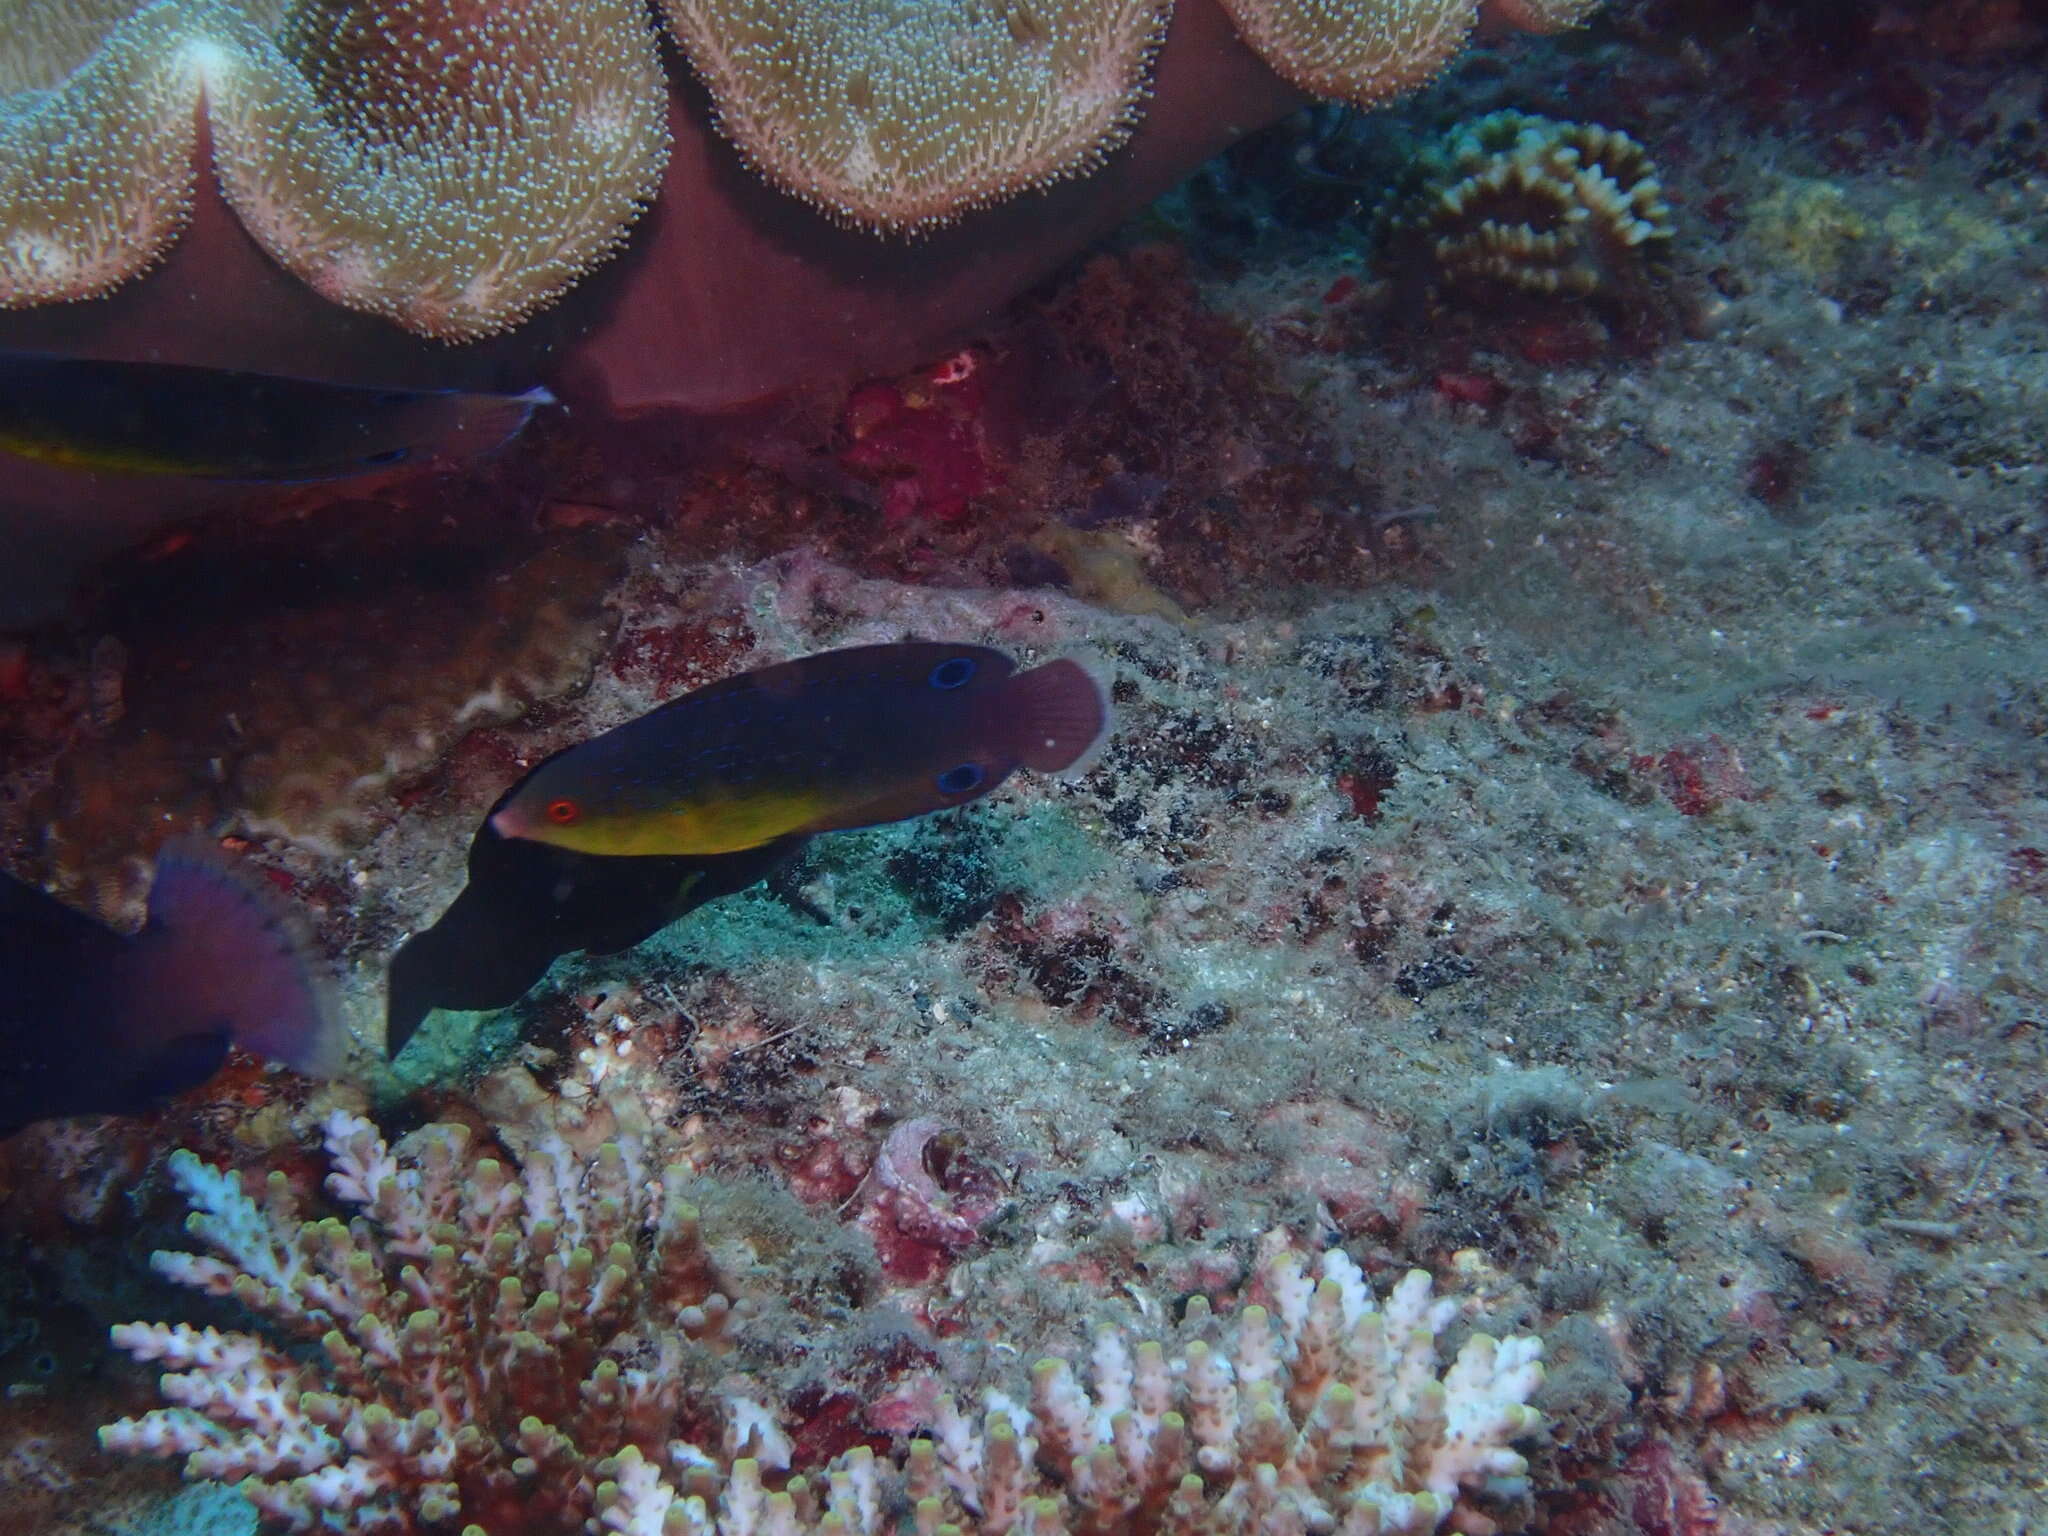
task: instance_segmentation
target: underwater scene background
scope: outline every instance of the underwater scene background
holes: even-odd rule
[[[442,3],[0,3],[0,897],[0,1383],[0,1528],[27,1533],[1372,1532],[1739,1536],[2048,1531],[2048,653],[2047,7],[2030,0],[1042,4]],[[463,899],[432,959],[443,1005],[399,1021],[390,968]]]

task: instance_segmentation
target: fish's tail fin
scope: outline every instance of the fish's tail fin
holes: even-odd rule
[[[1076,660],[1064,658],[1010,676],[1001,687],[1001,701],[1007,720],[1005,729],[1016,744],[1020,763],[1036,772],[1059,773],[1084,763],[1107,737],[1111,716],[1106,688],[1089,669]]]
[[[241,870],[212,844],[196,839],[178,839],[159,852],[147,921],[142,936],[147,991],[140,1000],[169,1033],[179,1020],[222,1027],[237,1046],[315,1076],[334,1075],[345,1061],[347,1040],[330,976],[301,915],[257,874]]]
[[[466,461],[493,455],[521,434],[537,410],[558,404],[555,396],[544,387],[537,386],[515,395],[472,395],[463,397],[445,441],[438,446],[447,457]]]

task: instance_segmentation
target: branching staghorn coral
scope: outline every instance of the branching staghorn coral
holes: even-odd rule
[[[366,1121],[338,1111],[326,1121],[330,1192],[361,1211],[354,1220],[301,1221],[281,1173],[253,1199],[235,1177],[178,1152],[171,1172],[195,1208],[187,1226],[216,1256],[158,1252],[153,1266],[173,1280],[240,1303],[267,1322],[269,1336],[143,1322],[116,1327],[114,1342],[140,1360],[164,1364],[167,1406],[101,1430],[109,1450],[184,1458],[187,1478],[232,1480],[277,1529],[538,1536],[582,1529],[634,1536],[877,1536],[888,1530],[983,1532],[1433,1532],[1470,1488],[1513,1492],[1527,1467],[1509,1444],[1542,1422],[1525,1402],[1542,1377],[1537,1339],[1471,1337],[1439,1378],[1437,1340],[1459,1309],[1414,1271],[1378,1305],[1357,1267],[1339,1251],[1324,1255],[1318,1280],[1283,1246],[1264,1270],[1269,1305],[1247,1305],[1225,1326],[1198,1299],[1171,1341],[1108,1330],[1095,1344],[1089,1391],[1058,1358],[1034,1367],[1028,1407],[992,1391],[977,1422],[949,1395],[936,1399],[931,1435],[888,1457],[859,1446],[813,1474],[789,1474],[790,1446],[773,1414],[735,1390],[702,1386],[728,1316],[678,1168],[651,1179],[630,1136],[581,1159],[556,1135],[534,1139],[520,1168],[477,1154],[464,1128],[431,1124],[390,1148]],[[280,1346],[315,1339],[319,1355]]]
[[[265,252],[327,298],[443,340],[464,341],[512,328],[616,249],[659,183],[667,150],[667,96],[648,15],[633,0],[289,0],[0,0],[0,308],[97,295],[137,275],[163,254],[191,212],[197,115],[203,110],[224,195]],[[882,230],[916,229],[1095,166],[1132,131],[1174,0],[923,0],[913,7],[870,0],[663,0],[670,30],[711,94],[718,122],[751,165],[843,221]],[[1310,91],[1368,105],[1413,87],[1440,68],[1471,30],[1482,0],[1225,0],[1235,29],[1282,77]],[[1487,0],[1502,20],[1542,31],[1580,19],[1592,0]]]
[[[1084,1391],[1063,1359],[1042,1359],[1033,1369],[1029,1414],[994,1396],[979,1430],[942,1398],[933,1442],[912,1442],[903,1472],[923,1530],[940,1521],[991,1533],[1026,1524],[1093,1531],[1420,1533],[1434,1531],[1450,1516],[1463,1490],[1491,1484],[1496,1492],[1516,1491],[1528,1467],[1508,1443],[1539,1428],[1543,1418],[1525,1402],[1542,1378],[1540,1340],[1473,1335],[1439,1379],[1437,1340],[1458,1310],[1454,1300],[1432,1298],[1429,1276],[1413,1270],[1378,1304],[1355,1263],[1335,1249],[1320,1260],[1321,1279],[1310,1278],[1298,1253],[1282,1252],[1266,1266],[1273,1306],[1248,1305],[1224,1329],[1198,1295],[1190,1303],[1176,1347],[1110,1330],[1097,1339],[1092,1360],[1093,1394]]]
[[[283,1175],[273,1174],[260,1198],[250,1198],[235,1177],[180,1151],[170,1169],[195,1209],[187,1225],[216,1255],[158,1252],[153,1267],[183,1285],[243,1303],[282,1341],[317,1341],[318,1366],[257,1335],[140,1322],[114,1329],[115,1344],[141,1359],[166,1364],[163,1392],[175,1405],[105,1427],[102,1442],[115,1451],[186,1457],[187,1476],[235,1482],[269,1522],[286,1529],[426,1531],[486,1519],[494,1536],[574,1528],[593,1506],[600,1458],[636,1445],[672,1464],[710,1458],[669,1443],[684,1421],[685,1355],[706,1356],[727,1315],[678,1175],[656,1181],[632,1160],[633,1143],[611,1142],[586,1163],[552,1140],[517,1169],[473,1151],[466,1127],[431,1124],[390,1148],[366,1121],[338,1111],[326,1123],[330,1192],[362,1211],[354,1221],[300,1221]],[[734,1406],[726,1453],[762,1449],[760,1411]]]

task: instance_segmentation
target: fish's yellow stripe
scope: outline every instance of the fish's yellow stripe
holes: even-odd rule
[[[68,469],[95,470],[142,475],[174,475],[201,476],[220,472],[220,466],[202,465],[137,450],[121,450],[0,432],[0,450],[19,458]]]
[[[597,814],[566,826],[544,823],[523,834],[533,840],[580,853],[624,856],[699,856],[737,852],[759,847],[809,826],[827,809],[840,803],[844,796],[810,792],[782,792],[736,796],[636,814]]]

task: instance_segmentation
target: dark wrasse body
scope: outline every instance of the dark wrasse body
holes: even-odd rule
[[[513,395],[444,390],[381,389],[231,370],[142,362],[112,362],[0,350],[0,453],[75,470],[131,476],[284,483],[347,478],[440,456],[466,459],[504,445],[551,396],[540,388]]]
[[[343,1035],[302,935],[282,901],[204,846],[173,844],[160,854],[145,927],[132,937],[120,934],[28,885],[0,875],[0,1032],[10,1063],[0,1080],[0,1136],[38,1120],[88,1113],[138,1113],[215,1075],[233,1044],[319,1075],[339,1068]]]
[[[539,980],[558,957],[580,951],[603,955],[626,950],[711,900],[737,892],[761,880],[803,846],[800,838],[744,854],[707,858],[620,857],[579,854],[500,835],[486,822],[471,841],[466,888],[433,926],[409,939],[392,958],[388,981],[387,1050],[395,1056],[433,1008],[494,1009],[513,1005]]]
[[[432,1007],[491,1008],[515,1002],[560,954],[628,948],[697,906],[760,881],[815,834],[903,820],[980,799],[1021,766],[1054,773],[1082,759],[1106,731],[1108,704],[1094,677],[1068,659],[1019,673],[1003,653],[977,646],[908,642],[843,649],[748,672],[689,694],[539,764],[500,799],[471,844],[468,886],[438,923],[400,948],[391,966],[388,1048],[397,1052]]]
[[[281,487],[414,471],[486,455],[507,443],[551,397],[542,389],[521,394],[366,387],[258,373],[171,364],[57,357],[0,348],[0,628],[35,626],[60,615],[83,576],[97,563],[179,521],[232,510],[275,511]]]

